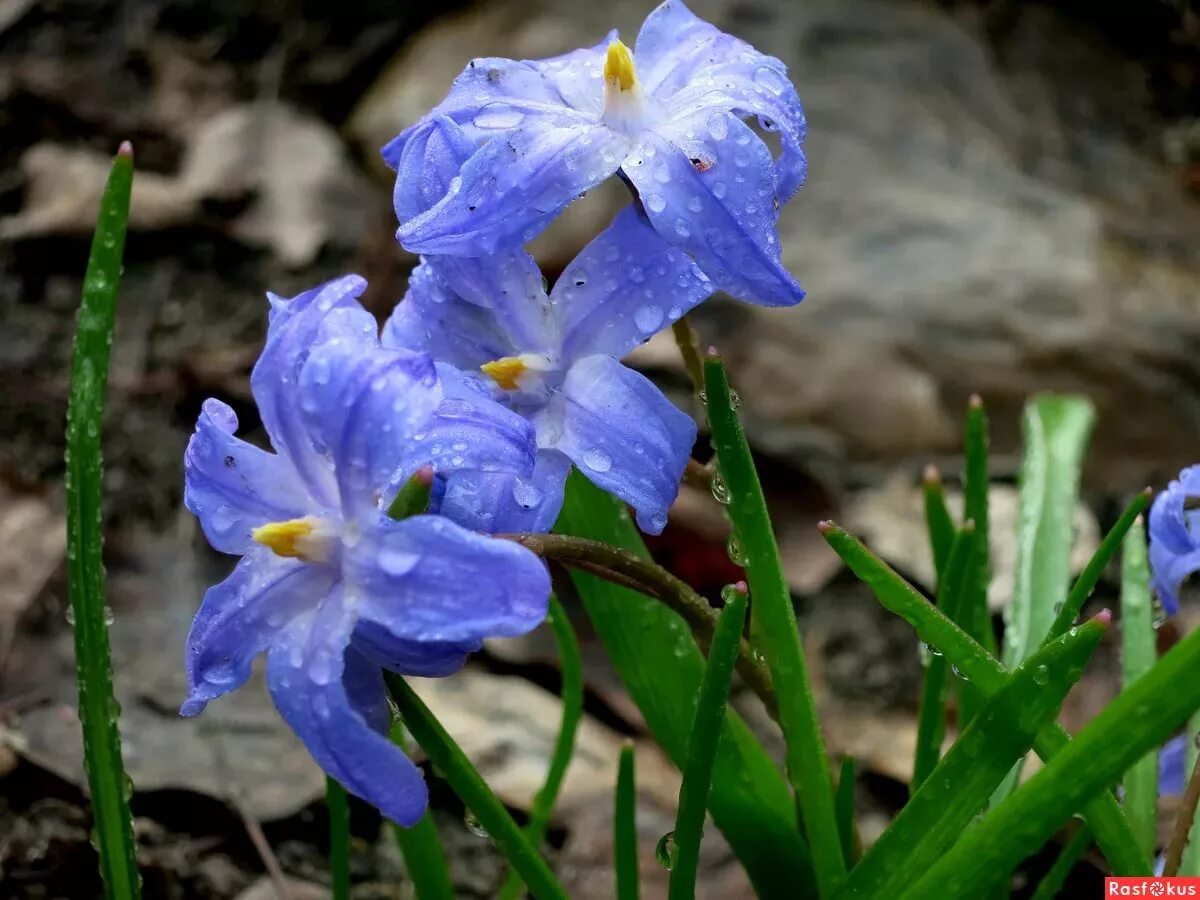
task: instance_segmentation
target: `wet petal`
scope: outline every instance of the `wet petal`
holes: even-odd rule
[[[328,567],[311,565],[296,559],[285,559],[262,547],[256,547],[240,560],[230,576],[208,590],[194,620],[186,643],[185,656],[190,693],[180,712],[187,716],[199,714],[208,702],[241,686],[249,677],[253,658],[280,639],[292,620],[317,606],[328,593],[334,580],[334,573]]]
[[[184,460],[185,488],[184,500],[186,508],[196,515],[211,545],[222,553],[244,554],[252,545],[251,530],[259,525],[301,517],[309,512],[306,487],[285,459],[262,450],[234,436],[238,426],[237,414],[226,404],[214,398],[205,401],[194,433],[188,444]]]
[[[1187,739],[1186,735],[1179,735],[1169,740],[1161,749],[1159,755],[1159,775],[1158,792],[1160,797],[1169,796],[1179,796],[1184,793],[1186,778],[1186,759]]]
[[[385,159],[397,172],[393,195],[393,203],[398,219],[402,223],[426,211],[443,197],[462,166],[478,147],[478,142],[469,139],[452,119],[440,115],[426,118],[403,134],[383,149]],[[389,151],[393,146],[402,148],[398,155],[389,158]]]
[[[336,337],[370,344],[376,340],[377,325],[356,300],[366,288],[366,281],[357,276],[345,276],[287,300],[272,295],[267,341],[251,375],[251,389],[272,446],[293,465],[311,495],[325,507],[336,504],[336,487],[331,469],[326,459],[316,452],[300,404],[296,388],[301,370],[312,348],[319,342]]]
[[[384,628],[371,622],[359,621],[353,636],[353,646],[376,665],[404,675],[423,677],[441,677],[450,675],[462,668],[469,654],[478,651],[482,646],[482,641],[462,642],[427,642],[396,639]]]
[[[802,146],[806,133],[806,121],[800,101],[783,61],[761,53],[743,41],[696,17],[681,3],[669,0],[650,14],[643,26],[636,45],[637,64],[648,90],[652,92],[674,120],[689,118],[706,124],[713,112],[723,111],[763,117],[782,137],[783,152],[776,165],[778,197],[784,203],[804,181],[806,166]]]
[[[460,178],[448,195],[434,207],[401,226],[397,237],[412,253],[480,256],[515,247],[533,238],[577,196],[615,173],[632,144],[629,138],[599,124],[558,125],[536,124],[490,140],[463,166]]]
[[[793,305],[803,299],[803,291],[783,266],[778,236],[774,178],[769,150],[748,126],[730,114],[718,113],[723,129],[712,133],[704,144],[690,142],[683,131],[646,132],[642,145],[627,159],[623,169],[636,187],[653,227],[668,241],[689,254],[716,286],[743,300],[769,306]]]
[[[1181,471],[1179,479],[1173,481],[1155,499],[1148,516],[1149,558],[1155,590],[1166,612],[1172,616],[1178,611],[1178,591],[1184,580],[1200,569],[1200,510],[1187,509],[1188,498],[1200,497],[1200,466],[1193,466]]]
[[[545,615],[550,587],[546,567],[536,556],[516,544],[476,534],[438,516],[416,516],[399,522],[382,518],[377,528],[370,529],[355,546],[347,548],[345,567],[348,581],[359,591],[361,617],[384,628],[395,638],[412,641],[475,642],[487,637],[520,635],[537,626]]]
[[[330,454],[333,461],[343,517],[350,522],[364,516],[372,521],[383,494],[400,472],[414,436],[427,426],[443,395],[430,357],[425,354],[379,348],[335,339],[312,350],[300,374],[299,392],[308,427],[319,452]]]
[[[538,451],[535,469],[529,477],[469,470],[451,473],[447,478],[437,513],[466,528],[487,533],[545,533],[554,526],[562,507],[565,484],[571,463],[569,458],[557,450]]]
[[[386,737],[387,715],[386,699],[380,669],[350,645],[356,617],[339,596],[333,596],[314,612],[293,624],[285,638],[270,648],[266,679],[274,704],[323,770],[355,795],[379,808],[384,816],[401,825],[413,825],[427,807],[428,794],[421,771]]]
[[[652,382],[608,356],[589,356],[578,361],[569,369],[562,391],[566,404],[562,417],[562,434],[555,446],[568,456],[588,479],[634,506],[639,526],[648,533],[659,534],[666,525],[668,508],[678,493],[680,479],[696,438],[696,425],[692,419],[674,406]]]
[[[665,241],[633,205],[621,211],[607,229],[585,247],[558,279],[551,298],[562,320],[565,360],[593,354],[604,354],[619,358],[690,311],[712,293],[715,287],[686,254]]]

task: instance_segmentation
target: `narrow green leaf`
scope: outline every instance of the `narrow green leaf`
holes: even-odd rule
[[[657,742],[679,768],[685,764],[688,738],[704,667],[704,658],[682,618],[659,602],[586,573],[573,572],[573,578],[592,623],[608,655]],[[748,873],[759,897],[792,899],[812,894],[813,877],[808,849],[795,827],[795,813],[787,783],[740,717],[730,710],[725,718],[709,800],[710,813]],[[573,471],[568,481],[563,511],[555,529],[559,532],[599,540],[649,558],[645,546],[624,505]]]
[[[827,541],[854,573],[869,586],[883,606],[910,623],[923,641],[938,649],[984,696],[997,692],[1009,674],[996,659],[853,536],[831,523],[823,523],[822,529]],[[1105,791],[1087,804],[1084,815],[1115,875],[1138,875],[1150,872],[1150,862],[1138,851],[1136,839],[1115,797]],[[1048,760],[1065,749],[1072,741],[1065,730],[1056,724],[1041,730],[1033,747],[1043,760]]]
[[[980,712],[912,798],[850,874],[842,897],[891,897],[916,880],[957,841],[1015,762],[1030,750],[1037,733],[1056,719],[1060,706],[1101,639],[1107,626],[1094,620],[1042,648],[1012,673],[1003,686],[989,697]]]
[[[1157,656],[1157,642],[1154,628],[1145,532],[1139,519],[1129,531],[1124,541],[1122,564],[1121,610],[1123,685],[1127,689],[1152,668]],[[1129,769],[1124,778],[1124,808],[1142,853],[1149,858],[1153,857],[1156,847],[1156,823],[1158,767],[1156,752],[1151,752]]]
[[[106,896],[112,900],[130,900],[140,895],[136,848],[128,802],[132,787],[124,771],[118,721],[119,707],[113,694],[103,561],[103,487],[102,430],[110,352],[133,177],[132,149],[124,143],[115,159],[103,196],[85,277],[76,330],[66,434],[67,546],[70,603],[73,611],[79,712],[101,872]]]
[[[544,838],[557,797],[573,754],[576,733],[582,716],[584,693],[580,648],[569,618],[558,599],[552,596],[547,620],[553,630],[562,670],[562,718],[554,749],[543,786],[534,798],[525,831],[531,843],[538,847]],[[510,875],[500,895],[503,900],[511,900],[521,894],[521,880],[514,870]]]
[[[1041,880],[1031,900],[1054,900],[1059,894],[1071,872],[1093,842],[1092,836],[1086,825],[1077,828],[1062,848],[1052,867]]]
[[[738,655],[747,609],[747,595],[736,590],[722,612],[712,640],[689,741],[687,761],[683,769],[674,833],[675,852],[669,883],[669,900],[691,900],[694,896],[701,841],[720,730],[723,723],[734,666]]]
[[[991,580],[989,494],[990,480],[988,456],[989,452],[989,428],[985,410],[979,396],[973,395],[969,404],[966,423],[965,446],[964,521],[974,521],[977,537],[968,594],[964,597],[958,621],[971,636],[991,652],[996,653],[995,639],[987,603],[988,588]]]
[[[1200,664],[1200,630],[1194,630],[1159,660],[1151,670],[1122,693],[1010,797],[994,808],[901,896],[914,899],[935,896],[946,899],[972,897],[1000,871],[1009,870],[1045,843],[1076,811],[1098,796],[1111,796],[1110,789],[1130,766],[1162,743],[1200,707],[1200,680],[1194,676]]]
[[[922,483],[925,516],[936,577],[940,578],[949,561],[956,533],[956,529],[949,511],[947,505],[940,474],[935,467],[929,466],[925,471]]]
[[[763,494],[746,438],[730,397],[727,377],[722,361],[710,355],[704,365],[708,415],[720,472],[729,494],[729,511],[735,534],[745,556],[745,566],[753,600],[751,608],[752,636],[766,658],[777,696],[780,724],[785,737],[787,770],[797,797],[810,846],[820,894],[832,897],[845,877],[845,863],[838,833],[829,765],[809,681],[789,588],[782,569],[777,544]]]
[[[384,671],[385,679],[391,696],[406,727],[461,800],[477,819],[501,853],[526,884],[531,894],[538,900],[566,900],[566,893],[538,852],[490,789],[466,756],[421,699],[400,676]]]
[[[840,839],[844,852],[847,868],[851,868],[857,860],[859,849],[859,843],[856,826],[856,764],[853,757],[847,756],[842,759],[836,791],[836,809]]]
[[[937,764],[945,736],[948,663],[944,655],[935,649],[927,650],[928,658],[919,709],[917,739],[910,793],[917,790]],[[952,620],[968,587],[974,557],[975,530],[973,522],[968,521],[954,539],[949,558],[938,583],[937,606]]]
[[[416,825],[406,828],[393,824],[392,829],[404,859],[416,900],[454,900],[455,895],[448,864],[431,810],[427,809]],[[408,749],[402,721],[397,719],[392,722],[389,734],[391,740],[407,753]]]
[[[1017,535],[1017,565],[1012,599],[1005,609],[1004,664],[1010,669],[1027,658],[1047,638],[1065,604],[1070,582],[1070,559],[1075,537],[1074,520],[1082,463],[1094,417],[1093,405],[1084,397],[1040,395],[1027,404],[1023,418],[1024,450],[1021,474]],[[1022,768],[1019,762],[992,801],[999,802],[1015,788]]]
[[[636,822],[635,754],[632,742],[626,742],[620,752],[618,774],[615,796],[614,827],[614,840],[616,887],[617,900],[639,900],[638,840]]]
[[[330,868],[333,900],[350,900],[350,815],[348,795],[344,787],[334,779],[326,777],[326,801],[329,818],[330,856]]]
[[[1035,398],[1026,407],[1023,424],[1025,446],[1021,475],[1017,543],[1017,566],[1012,601],[1005,607],[1005,643],[1003,661],[1010,667],[1024,660],[1039,646],[1050,631],[1057,614],[1057,605],[1065,600],[1070,583],[1070,557],[1075,535],[1074,520],[1082,461],[1095,414],[1089,401],[1080,397],[1046,395]]]
[[[1145,489],[1131,502],[1107,534],[1078,577],[1054,621],[1047,638],[1052,639],[1066,632],[1072,626],[1107,566],[1115,556],[1129,530],[1148,505],[1151,498],[1151,490]]]

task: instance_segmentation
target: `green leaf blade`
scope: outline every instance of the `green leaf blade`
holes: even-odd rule
[[[617,782],[615,794],[614,827],[614,852],[617,900],[639,900],[638,840],[636,822],[635,751],[632,742],[627,742],[620,750]]]
[[[409,877],[413,884],[413,892],[416,900],[454,900],[455,894],[446,857],[431,810],[427,809],[416,825],[408,828],[393,824],[392,830],[401,851]],[[403,723],[397,718],[390,727],[389,737],[404,752],[408,752]]]
[[[348,796],[344,787],[334,779],[326,777],[326,802],[329,819],[331,885],[333,900],[350,900],[350,813]]]
[[[1106,626],[1094,620],[1043,648],[1018,669],[991,696],[955,744],[850,875],[843,897],[890,897],[918,879],[957,840],[1016,761],[1027,753],[1039,732],[1056,718],[1059,708],[1104,634]]]
[[[800,807],[821,895],[832,896],[845,877],[845,864],[837,827],[832,781],[791,598],[761,486],[742,427],[731,400],[728,380],[722,361],[710,355],[705,361],[704,370],[709,420],[721,475],[729,494],[729,514],[746,559],[745,566],[753,600],[751,607],[752,638],[761,648],[771,673],[779,708],[779,721],[785,737],[787,769]]]
[[[1157,641],[1154,627],[1145,531],[1139,519],[1128,532],[1123,544],[1121,593],[1122,673],[1123,688],[1127,689],[1152,668],[1157,656]],[[1157,753],[1150,753],[1131,767],[1124,777],[1124,807],[1142,853],[1152,858],[1156,848],[1156,827],[1158,780]]]
[[[1041,846],[1071,815],[1097,796],[1105,795],[1131,765],[1161,744],[1200,707],[1200,680],[1193,676],[1200,664],[1200,631],[1193,631],[1159,660],[1151,670],[1122,693],[1041,769],[1002,803],[995,807],[902,896],[913,900],[934,895],[947,899],[973,897],[1001,871],[1008,870]]]
[[[683,619],[654,599],[580,571],[571,575],[599,639],[656,741],[679,768],[685,764],[688,738],[705,661]],[[811,895],[813,879],[809,849],[795,827],[795,813],[786,781],[740,717],[729,710],[723,726],[709,799],[709,812],[745,868],[760,897],[788,899]],[[572,470],[557,532],[601,541],[649,557],[644,544],[624,505]]]
[[[103,562],[103,488],[102,431],[110,352],[133,178],[132,150],[125,144],[116,157],[103,195],[85,277],[76,331],[66,435],[68,572],[70,600],[73,609],[79,712],[83,733],[84,760],[91,796],[100,863],[106,898],[128,900],[141,895],[135,843],[128,801],[130,787],[123,765],[117,706],[113,693]]]
[[[456,743],[433,714],[402,677],[386,671],[384,676],[390,694],[405,725],[431,761],[444,776],[458,796],[475,816],[502,854],[525,883],[536,900],[566,900],[567,894],[538,852]]]
[[[689,742],[687,762],[684,767],[674,832],[675,854],[669,882],[669,900],[690,900],[694,898],[701,842],[717,747],[747,611],[747,595],[736,591],[722,612],[712,640]]]

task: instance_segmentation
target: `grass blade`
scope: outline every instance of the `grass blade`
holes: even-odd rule
[[[458,796],[475,816],[505,858],[522,879],[537,900],[566,900],[566,893],[538,852],[489,788],[467,757],[420,698],[400,676],[385,672],[385,679],[391,696],[406,727]]]
[[[922,482],[924,509],[935,573],[939,579],[948,564],[956,533],[956,529],[947,506],[940,473],[934,466],[929,466],[925,471]]]
[[[914,765],[910,791],[915,793],[938,763],[946,729],[946,716],[947,680],[949,664],[943,654],[930,652],[926,669],[919,709],[917,740],[914,757]],[[954,539],[948,561],[938,581],[937,606],[952,620],[967,589],[974,559],[975,530],[973,522],[968,521]]]
[[[1145,530],[1139,518],[1125,536],[1122,563],[1121,612],[1123,687],[1128,688],[1152,668],[1157,656],[1157,644],[1153,620]],[[1129,769],[1124,778],[1124,807],[1142,854],[1152,858],[1156,848],[1156,825],[1158,778],[1157,752],[1152,751]]]
[[[1079,809],[1098,796],[1110,795],[1109,789],[1131,765],[1161,744],[1200,706],[1200,680],[1193,676],[1200,664],[1200,630],[1193,630],[1149,671],[1121,694],[1010,797],[996,807],[901,896],[914,899],[935,896],[946,899],[973,897],[1001,871],[1009,870],[1038,848]]]
[[[691,900],[694,896],[700,848],[718,741],[727,703],[734,666],[739,652],[748,599],[745,593],[735,590],[721,614],[710,648],[689,742],[687,762],[684,767],[674,832],[675,850],[669,885],[669,900]]]
[[[614,835],[616,889],[617,900],[639,900],[638,841],[636,823],[635,753],[632,742],[626,742],[620,752],[617,783],[615,795]]]
[[[995,693],[1004,683],[1009,674],[997,659],[989,653],[853,536],[831,523],[823,523],[821,529],[827,541],[859,579],[869,586],[883,606],[910,623],[923,641],[941,650],[945,657],[985,696]],[[1115,797],[1105,791],[1087,804],[1083,814],[1115,875],[1140,875],[1150,872],[1150,861],[1138,851],[1136,839]],[[1042,759],[1047,761],[1070,745],[1071,738],[1061,726],[1054,724],[1041,730],[1033,747]]]
[[[778,548],[760,484],[742,427],[730,398],[726,372],[719,358],[708,356],[704,366],[708,414],[720,472],[729,494],[729,512],[737,539],[745,556],[745,566],[753,600],[751,611],[753,640],[760,646],[771,673],[779,708],[779,721],[785,737],[787,769],[797,797],[810,846],[819,890],[823,896],[833,896],[845,876],[845,862],[839,839],[829,765],[809,681],[789,588],[783,573]]]
[[[1071,628],[1106,567],[1116,554],[1133,525],[1149,504],[1153,492],[1146,488],[1131,502],[1105,537],[1076,580],[1052,625],[1047,640],[1057,637]]]
[[[1071,872],[1093,842],[1092,835],[1086,826],[1080,826],[1063,846],[1052,867],[1041,880],[1031,900],[1053,900],[1058,896]]]
[[[891,897],[916,880],[954,844],[1016,761],[1028,752],[1040,730],[1055,720],[1060,706],[1104,634],[1107,625],[1095,619],[1041,649],[1009,677],[1003,687],[993,693],[938,766],[851,873],[842,897]]]
[[[138,897],[141,891],[129,803],[131,787],[124,770],[118,721],[119,707],[113,694],[103,561],[103,489],[102,428],[116,300],[121,271],[133,175],[132,149],[126,142],[117,154],[103,195],[85,277],[76,331],[66,435],[67,545],[70,602],[73,613],[79,712],[83,733],[84,761],[90,790],[101,873],[107,897],[122,900]]]
[[[658,601],[583,572],[571,573],[597,635],[655,739],[678,767],[685,765],[688,738],[705,661],[683,619]],[[786,781],[741,719],[731,710],[725,718],[709,800],[709,812],[745,868],[759,897],[792,899],[812,893],[812,870],[807,846],[796,829],[795,811]],[[583,478],[578,472],[571,472],[558,532],[599,540],[649,558],[645,546],[624,505]]]
[[[1074,537],[1074,510],[1077,502],[1081,465],[1095,413],[1089,401],[1080,397],[1047,395],[1036,398],[1026,407],[1023,424],[1025,445],[1021,476],[1017,542],[1018,561],[1012,600],[1005,609],[1005,643],[1003,659],[1009,668],[1024,660],[1039,646],[1050,631],[1056,617],[1056,605],[1066,598],[1070,582],[1070,558]]]
[[[565,611],[557,598],[552,596],[547,620],[553,630],[562,670],[562,719],[544,784],[534,798],[525,832],[534,847],[540,846],[552,815],[557,797],[573,754],[576,734],[583,711],[584,692],[580,649],[576,636]],[[521,880],[514,870],[510,875],[500,894],[501,900],[511,900],[521,894]]]
[[[454,900],[455,895],[448,864],[431,810],[427,809],[416,825],[406,828],[393,824],[392,829],[403,856],[416,900]],[[403,723],[397,719],[392,724],[389,735],[393,742],[407,753],[408,749]]]
[[[977,537],[969,589],[963,600],[958,621],[973,638],[991,652],[997,652],[988,606],[988,588],[991,580],[989,495],[990,479],[988,458],[989,448],[989,428],[985,410],[979,395],[973,395],[968,406],[965,437],[964,521],[974,521]]]
[[[350,900],[350,813],[348,796],[344,787],[334,779],[326,777],[326,798],[330,831],[330,867],[333,900]]]
[[[855,864],[859,851],[859,842],[856,827],[856,763],[853,757],[847,756],[842,759],[836,791],[836,809],[840,838],[848,870]]]
[[[1070,581],[1070,558],[1075,536],[1074,521],[1082,463],[1094,417],[1093,405],[1084,397],[1045,395],[1034,398],[1026,407],[1023,420],[1024,444],[1017,530],[1017,565],[1012,599],[1005,609],[1004,664],[1011,669],[1030,656],[1048,637],[1060,612],[1064,612]],[[1015,788],[1022,765],[1018,763],[992,800],[998,803]]]

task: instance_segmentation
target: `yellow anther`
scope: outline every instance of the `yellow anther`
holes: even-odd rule
[[[525,362],[519,357],[510,356],[497,359],[484,364],[480,367],[483,372],[490,377],[503,389],[509,391],[515,391],[519,389],[519,381],[527,369]]]
[[[310,517],[270,523],[254,528],[251,535],[253,540],[269,548],[280,556],[309,560],[320,558],[323,541],[312,538],[318,522]]]
[[[621,40],[614,40],[608,45],[604,71],[604,76],[607,83],[618,87],[620,91],[631,91],[637,83],[636,69],[632,55],[628,47]]]

